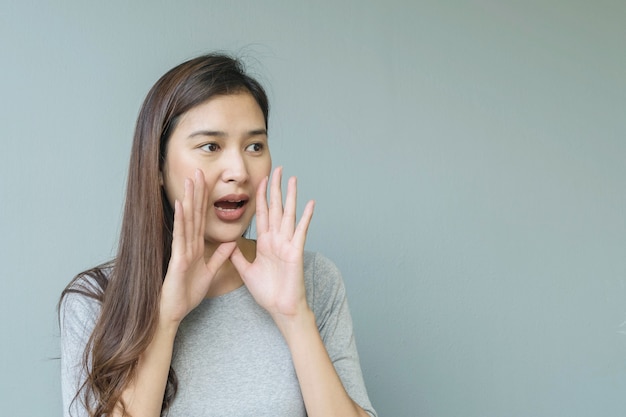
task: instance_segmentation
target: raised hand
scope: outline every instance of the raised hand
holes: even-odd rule
[[[291,177],[288,182],[286,200],[283,208],[281,187],[282,167],[277,167],[271,178],[269,206],[266,198],[267,178],[260,183],[256,196],[257,247],[255,260],[251,263],[246,260],[237,247],[230,258],[257,303],[267,310],[275,319],[295,316],[308,308],[305,291],[303,265],[303,254],[307,231],[313,214],[314,202],[309,200],[300,219],[296,226],[296,177]]]
[[[175,209],[172,248],[172,252],[162,289],[160,305],[161,318],[172,322],[178,323],[203,300],[216,273],[222,265],[231,255],[236,246],[236,242],[222,243],[206,263],[204,258],[205,252],[205,241],[204,237],[208,197],[203,172],[197,168],[193,182],[190,178],[185,179],[183,202],[175,200]]]

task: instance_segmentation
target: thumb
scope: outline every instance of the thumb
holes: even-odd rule
[[[237,246],[236,242],[231,242],[223,243],[218,247],[210,258],[206,265],[209,271],[212,276],[216,274],[219,269],[224,263],[231,255],[233,251]]]
[[[242,278],[244,277],[244,273],[248,268],[251,264],[245,257],[237,245],[230,256],[230,259],[233,265],[236,269]]]

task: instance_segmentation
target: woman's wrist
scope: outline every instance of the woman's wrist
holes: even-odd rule
[[[289,345],[291,339],[298,337],[302,332],[306,332],[313,329],[317,330],[316,318],[312,310],[306,305],[295,314],[290,315],[274,314],[273,318],[277,326],[283,335]]]
[[[179,319],[174,316],[166,314],[162,309],[159,314],[157,325],[157,331],[165,333],[171,333],[176,334],[179,326],[183,319]]]

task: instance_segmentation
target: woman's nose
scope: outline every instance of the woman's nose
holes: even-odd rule
[[[232,150],[223,153],[223,166],[222,179],[226,182],[245,182],[248,177],[247,167],[243,156],[240,151]]]

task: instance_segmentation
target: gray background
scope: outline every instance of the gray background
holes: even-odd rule
[[[76,272],[110,258],[116,245],[131,136],[138,109],[151,84],[171,66],[203,52],[218,49],[239,52],[267,87],[272,99],[271,140],[274,161],[300,179],[300,203],[313,197],[318,203],[307,247],[333,258],[345,274],[366,382],[381,417],[438,416],[626,416],[626,4],[622,1],[293,1],[39,1],[0,1],[1,232],[0,335],[2,416],[61,416],[55,304],[64,285]]]

